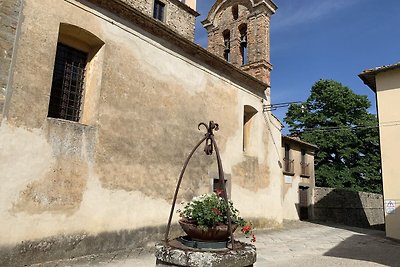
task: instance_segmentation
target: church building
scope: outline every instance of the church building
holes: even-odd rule
[[[193,147],[205,134],[196,127],[202,122],[216,121],[221,129],[214,133],[221,155],[229,196],[246,220],[250,220],[256,228],[273,227],[281,224],[284,219],[299,220],[299,177],[285,178],[283,171],[281,123],[266,107],[271,104],[270,75],[272,68],[270,60],[270,21],[278,7],[270,0],[216,0],[203,24],[208,33],[208,45],[206,49],[194,43],[195,20],[198,14],[194,0],[4,0],[0,4],[0,47],[2,56],[0,62],[0,266],[14,266],[147,246],[163,238],[177,180],[185,159]],[[214,190],[218,176],[215,155],[207,156],[199,150],[193,157],[187,169],[178,197],[178,203]],[[313,187],[313,174],[306,177]],[[313,204],[310,189],[309,201],[305,206]],[[176,226],[177,213],[173,221]]]

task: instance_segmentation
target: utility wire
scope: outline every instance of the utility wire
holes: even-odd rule
[[[262,112],[264,119],[264,120],[268,128],[268,130],[270,134],[274,147],[278,157],[278,164],[280,168],[282,168],[282,164],[280,160],[281,155],[279,151],[279,149],[276,142],[272,132],[271,130],[270,123],[272,124],[272,122],[269,116],[269,113],[267,116],[265,111]]]
[[[390,122],[386,122],[374,125],[369,125],[349,126],[340,126],[330,127],[310,128],[305,128],[301,130],[304,132],[309,132],[322,131],[320,132],[328,131],[332,131],[349,130],[347,129],[354,130],[363,129],[374,128],[378,128],[389,127],[398,126],[400,125],[400,121],[388,121]]]

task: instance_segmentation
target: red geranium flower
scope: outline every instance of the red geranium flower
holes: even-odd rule
[[[250,224],[246,224],[248,225],[243,226],[241,230],[244,234],[246,234],[252,230],[252,228]]]

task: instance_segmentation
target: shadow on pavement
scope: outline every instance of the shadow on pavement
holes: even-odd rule
[[[397,267],[398,266],[400,267],[400,243],[395,242],[384,238],[375,237],[368,235],[361,235],[355,234],[348,238],[341,242],[341,243],[324,254],[324,256],[328,256],[340,258],[344,258],[358,260],[373,262],[389,266]]]
[[[361,234],[355,234],[347,238],[336,246],[323,255],[326,256],[367,261],[394,267],[400,267],[400,241],[385,238],[385,232],[381,231],[353,227],[342,225],[328,225],[330,226],[349,230]]]
[[[340,229],[348,230],[362,234],[366,234],[383,238],[385,238],[385,236],[384,225],[383,225],[378,229],[364,228],[352,226],[347,225],[339,223],[335,223],[320,221],[316,221],[310,220],[309,223],[322,225]]]

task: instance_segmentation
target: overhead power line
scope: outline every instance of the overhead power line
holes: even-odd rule
[[[376,128],[389,127],[398,126],[400,125],[400,121],[390,121],[388,122],[384,122],[379,124],[373,125],[362,125],[348,126],[326,127],[310,128],[306,128],[302,129],[303,132],[326,131],[331,131],[350,130],[356,130],[361,129]]]

